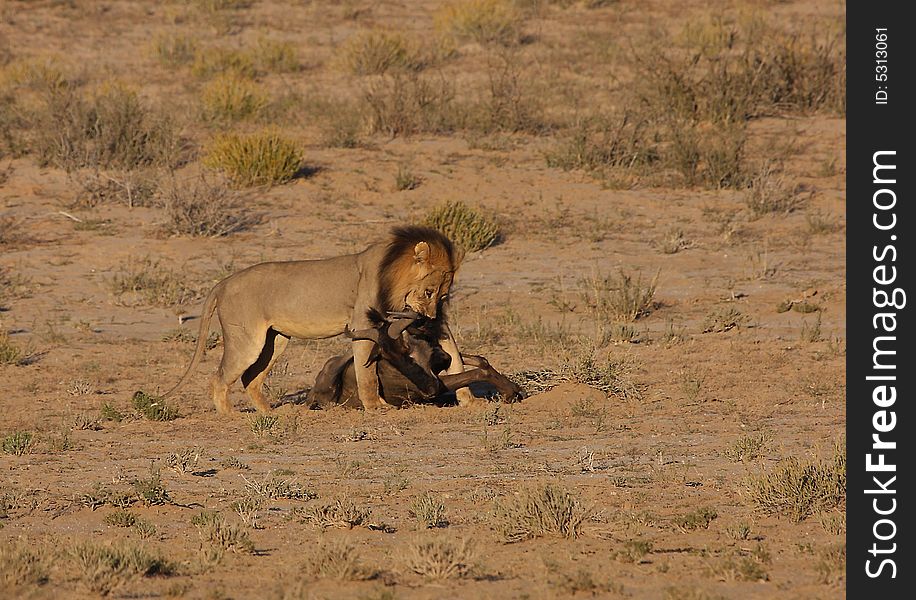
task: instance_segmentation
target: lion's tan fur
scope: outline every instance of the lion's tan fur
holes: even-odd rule
[[[202,314],[197,347],[190,364],[178,384],[163,396],[171,396],[187,381],[202,356],[212,314],[217,313],[222,328],[224,349],[220,366],[211,381],[213,400],[219,412],[229,412],[228,389],[239,377],[257,409],[264,411],[271,409],[260,390],[263,380],[291,337],[314,339],[330,337],[369,326],[367,311],[371,308],[381,312],[410,308],[435,319],[449,291],[458,262],[450,241],[435,230],[419,227],[403,227],[392,230],[388,240],[371,245],[361,253],[319,260],[261,263],[234,274],[218,283],[207,297]],[[367,408],[383,405],[374,368],[365,366],[372,349],[372,342],[353,341],[360,398]]]

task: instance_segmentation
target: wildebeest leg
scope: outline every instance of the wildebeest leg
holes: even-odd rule
[[[440,341],[441,348],[451,357],[451,362],[447,371],[447,375],[454,375],[463,373],[465,369],[461,354],[459,350],[456,342],[447,324],[443,323],[442,332],[446,337]],[[467,387],[456,388],[456,396],[460,406],[466,406],[474,403],[478,400]]]
[[[317,376],[314,387],[309,393],[309,401],[311,405],[323,407],[340,403],[343,378],[345,371],[353,359],[353,354],[349,354],[333,357],[327,361]]]
[[[457,391],[473,383],[487,383],[494,386],[504,399],[511,400],[521,397],[521,390],[516,384],[490,366],[484,357],[469,355],[463,355],[465,363],[476,368],[459,373],[442,375],[440,379],[443,385],[450,391]]]

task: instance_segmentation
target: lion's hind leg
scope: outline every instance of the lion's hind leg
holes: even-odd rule
[[[256,361],[247,368],[241,377],[242,383],[252,402],[259,412],[265,413],[271,411],[271,406],[264,396],[262,390],[263,381],[278,358],[284,351],[289,341],[289,337],[282,335],[272,328],[267,331],[265,343]]]
[[[226,414],[232,411],[228,398],[229,387],[257,362],[264,348],[268,330],[266,325],[262,331],[249,330],[235,325],[223,326],[224,340],[224,349],[220,366],[211,381],[211,387],[214,404],[218,412]]]

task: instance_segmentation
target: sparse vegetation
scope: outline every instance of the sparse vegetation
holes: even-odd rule
[[[367,579],[372,573],[368,571],[360,564],[358,551],[353,544],[345,541],[329,540],[324,540],[316,545],[305,563],[307,572],[313,579],[332,579],[344,581]]]
[[[138,303],[159,306],[172,306],[192,302],[201,296],[200,290],[186,284],[184,275],[164,265],[160,261],[148,256],[139,258],[130,257],[107,282],[110,291],[118,297],[119,302],[130,304]]]
[[[672,521],[673,525],[681,531],[690,531],[702,528],[706,529],[712,521],[718,517],[717,511],[710,507],[704,507],[675,518]]]
[[[186,235],[206,237],[219,237],[229,235],[249,228],[261,222],[260,214],[245,209],[238,193],[219,183],[211,183],[205,179],[201,178],[187,185],[180,185],[174,181],[160,191],[160,201],[165,212],[166,220],[162,227],[165,232],[174,235]]]
[[[21,349],[10,341],[9,336],[5,331],[0,332],[0,365],[19,365],[23,357],[23,354]]]
[[[439,580],[466,577],[474,566],[476,554],[470,543],[465,538],[452,538],[442,536],[418,540],[411,545],[407,559],[408,566],[414,572],[427,578]]]
[[[154,421],[170,421],[178,418],[179,414],[177,408],[170,406],[158,397],[150,395],[142,391],[136,391],[132,398],[133,407],[146,419]]]
[[[707,315],[702,333],[723,333],[731,330],[737,327],[739,328],[749,321],[749,317],[733,307],[723,307],[714,310]]]
[[[74,546],[70,552],[78,576],[91,592],[106,596],[138,577],[148,577],[160,575],[170,575],[175,568],[163,558],[139,545],[127,544],[105,546],[87,542]]]
[[[5,454],[20,456],[30,453],[33,447],[34,441],[32,432],[27,431],[16,431],[4,437],[2,441],[2,449]]]
[[[268,100],[267,96],[254,82],[249,79],[231,73],[221,75],[206,84],[201,93],[201,105],[204,119],[220,123],[230,123],[241,120],[255,118],[267,104]]]
[[[250,554],[254,552],[254,545],[247,532],[237,526],[232,524],[217,512],[202,512],[192,518],[191,522],[198,530],[201,540],[208,545],[202,549],[207,559],[213,562],[219,562],[227,551],[238,554]]]
[[[845,445],[838,445],[831,460],[802,462],[796,458],[789,459],[780,467],[764,473],[751,479],[747,484],[746,492],[749,499],[764,513],[787,517],[794,522],[798,522],[815,513],[845,506],[846,498],[846,456]]]
[[[418,523],[422,528],[439,528],[447,526],[445,506],[440,499],[429,493],[427,493],[414,499],[410,506],[409,513]]]
[[[224,173],[236,187],[245,187],[282,184],[296,176],[302,165],[302,155],[297,143],[270,129],[250,134],[227,133],[216,137],[210,145],[204,160],[205,165]]]
[[[564,489],[550,484],[546,484],[527,488],[514,497],[495,501],[493,527],[506,543],[518,542],[537,537],[552,535],[574,539],[580,534],[581,528],[590,511],[581,505],[577,499]]]
[[[604,275],[596,272],[579,283],[583,289],[582,300],[596,316],[606,320],[632,322],[649,313],[654,307],[654,297],[658,282],[659,273],[644,283],[642,274],[638,272],[633,274],[620,269],[616,274]]]
[[[509,45],[519,42],[523,18],[517,4],[510,0],[453,0],[442,8],[436,18],[436,27],[441,33],[449,35],[460,41],[472,41],[482,44],[494,44]]]
[[[398,32],[378,30],[359,32],[348,39],[343,49],[345,64],[349,71],[356,75],[380,75],[394,69],[420,70],[424,63],[416,43],[410,40]]]
[[[329,503],[309,507],[296,511],[301,521],[321,529],[325,529],[333,527],[351,529],[358,526],[369,526],[370,509],[358,506],[349,499],[337,499]]]
[[[738,462],[750,462],[760,457],[764,449],[772,439],[766,432],[754,435],[742,436],[737,441],[724,451],[724,455],[731,460]]]
[[[13,541],[8,541],[0,546],[0,588],[8,591],[27,586],[33,586],[42,585],[48,582],[49,558],[40,546]]]
[[[457,202],[448,202],[431,210],[425,217],[424,224],[434,228],[445,234],[451,240],[466,251],[471,252],[482,250],[498,242],[501,234],[497,223],[479,211],[461,202]]]

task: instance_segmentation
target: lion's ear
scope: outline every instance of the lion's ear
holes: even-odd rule
[[[429,261],[430,250],[429,245],[425,242],[418,242],[415,247],[415,261],[419,264],[423,264]]]
[[[466,256],[466,249],[462,246],[456,246],[453,255],[453,271],[457,271]]]

